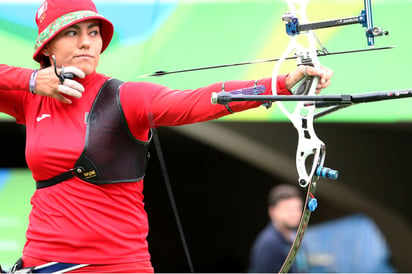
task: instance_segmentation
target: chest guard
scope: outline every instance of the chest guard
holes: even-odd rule
[[[87,117],[87,127],[85,145],[82,153],[76,163],[74,168],[64,173],[50,179],[36,183],[38,189],[50,186],[61,182],[71,177],[76,176],[85,181],[95,184],[108,184],[122,182],[133,182],[142,180],[144,177],[147,163],[148,153],[148,149],[152,136],[152,130],[150,134],[148,141],[142,141],[134,138],[128,127],[121,104],[119,90],[122,82],[116,79],[110,79],[104,83],[97,96]]]

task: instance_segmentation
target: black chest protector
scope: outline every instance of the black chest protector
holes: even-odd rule
[[[135,182],[144,178],[148,156],[148,149],[152,136],[152,130],[150,134],[148,141],[141,141],[134,138],[128,127],[120,101],[120,97],[119,92],[122,82],[116,79],[110,79],[104,83],[99,92],[87,117],[87,129],[84,149],[76,163],[74,168],[68,171],[50,179],[36,182],[37,189],[54,185],[70,178],[76,176],[85,181],[95,184],[108,184],[122,182]]]

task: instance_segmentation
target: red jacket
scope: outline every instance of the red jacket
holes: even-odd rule
[[[144,266],[151,265],[146,238],[148,233],[148,222],[143,201],[143,181],[132,183],[121,183],[102,185],[92,185],[75,177],[56,185],[37,190],[31,199],[32,207],[29,219],[29,226],[26,234],[27,240],[23,253],[25,257],[48,261],[94,264],[117,264],[140,263]],[[78,81],[86,88],[81,99],[72,98],[73,104],[64,104],[52,98],[30,94],[28,90],[28,83],[32,70],[16,68],[0,65],[0,111],[13,116],[17,122],[26,125],[26,161],[36,181],[48,179],[72,168],[83,150],[86,130],[85,116],[89,111],[97,93],[108,77],[102,74],[94,73]],[[225,106],[210,104],[211,93],[220,91],[222,84],[218,83],[194,90],[173,90],[164,86],[147,82],[126,82],[121,86],[120,99],[128,125],[136,139],[147,140],[149,128],[161,126],[172,126],[212,120],[230,114]],[[229,81],[225,83],[225,91],[253,86],[255,81]],[[260,102],[236,102],[230,104],[231,109],[236,112],[260,106]],[[271,94],[271,78],[266,78],[257,82],[266,86],[265,94]],[[283,94],[289,94],[284,84],[285,76],[280,76],[277,82]]]

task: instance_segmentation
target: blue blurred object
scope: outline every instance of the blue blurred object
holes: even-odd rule
[[[307,231],[304,239],[308,262],[309,272],[316,273],[330,272],[363,273],[380,273],[397,272],[390,263],[390,250],[381,232],[372,220],[368,217],[362,214],[357,214],[333,221],[310,226]]]
[[[311,212],[315,211],[318,205],[317,199],[315,198],[311,198],[308,202],[307,204],[308,208]]]
[[[5,168],[0,168],[0,191],[1,191],[3,187],[4,187],[6,182],[9,178],[10,176],[10,170]]]

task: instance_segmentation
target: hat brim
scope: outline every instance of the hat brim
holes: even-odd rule
[[[44,30],[40,33],[36,41],[35,47],[35,51],[33,57],[34,60],[40,63],[44,55],[42,52],[44,46],[63,30],[71,26],[83,21],[96,19],[100,20],[100,30],[102,38],[102,48],[101,52],[103,52],[109,45],[114,33],[114,28],[112,23],[107,19],[101,15],[92,11],[78,11],[69,13],[62,16],[54,21]]]

